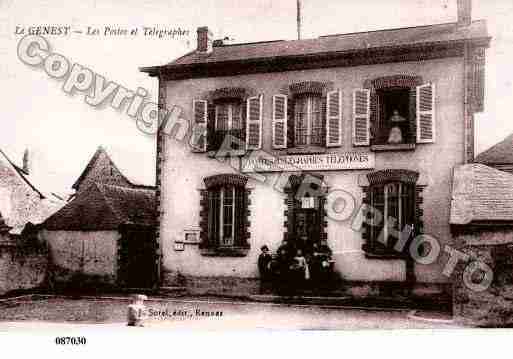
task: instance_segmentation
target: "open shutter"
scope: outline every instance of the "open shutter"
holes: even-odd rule
[[[256,150],[262,148],[262,95],[254,97],[248,98],[247,103],[246,130],[246,145],[247,149]]]
[[[353,93],[353,145],[358,146],[368,146],[370,143],[370,90],[366,89],[356,89]]]
[[[273,111],[273,124],[272,129],[273,137],[273,148],[280,149],[287,148],[287,95],[273,95],[273,103],[272,107]]]
[[[326,127],[326,143],[327,147],[334,147],[342,145],[342,112],[341,95],[341,91],[334,91],[328,92],[327,97]]]
[[[195,128],[194,137],[192,143],[193,149],[198,152],[206,152],[207,148],[207,124],[208,104],[206,100],[193,100],[193,112]]]
[[[424,84],[416,87],[416,101],[417,141],[419,143],[431,143],[435,141],[435,89],[434,84]]]

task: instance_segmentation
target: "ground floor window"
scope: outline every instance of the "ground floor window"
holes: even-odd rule
[[[245,248],[249,246],[247,240],[249,236],[248,229],[249,224],[248,217],[249,213],[248,208],[248,195],[249,191],[245,186],[247,178],[234,174],[212,176],[205,179],[206,189],[202,190],[201,209],[200,216],[201,238],[202,248],[216,249]]]
[[[242,203],[243,197],[243,190],[234,186],[227,186],[209,190],[209,195],[209,236],[216,239],[220,246],[231,246],[235,245],[235,239],[240,230],[236,227],[242,225],[241,221],[235,220],[244,214],[239,212],[243,207]]]
[[[418,193],[421,188],[417,187],[416,182],[418,178],[418,172],[406,170],[397,170],[390,169],[375,172],[367,175],[371,186],[365,189],[367,193],[365,201],[370,207],[368,218],[370,223],[366,225],[365,236],[367,241],[364,248],[367,253],[372,255],[403,256],[405,252],[395,248],[399,239],[408,241],[420,232],[419,203]],[[409,247],[405,244],[403,249]],[[400,237],[405,235],[409,238]]]

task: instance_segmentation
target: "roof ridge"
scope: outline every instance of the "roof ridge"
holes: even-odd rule
[[[338,36],[355,35],[369,33],[396,31],[412,29],[426,28],[433,27],[448,25],[454,25],[455,27],[459,26],[457,22],[447,22],[443,23],[431,24],[411,26],[391,28],[386,29],[382,29],[363,31],[359,31],[347,33],[342,33],[323,35],[319,36],[318,38],[334,37]],[[477,20],[473,20],[470,25],[462,26],[462,28],[466,28],[470,27],[474,23],[484,22],[486,20],[481,19]]]

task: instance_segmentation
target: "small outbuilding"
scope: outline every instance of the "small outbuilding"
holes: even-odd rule
[[[459,254],[458,261],[454,275],[453,305],[454,317],[458,322],[474,326],[500,327],[513,325],[513,175],[481,164],[468,164],[456,168],[454,172],[450,222]]]
[[[155,238],[155,191],[147,188],[133,188],[96,183],[92,183],[86,191],[80,191],[74,199],[47,220],[42,226],[41,235],[50,247],[50,258],[54,283],[78,284],[82,287],[103,285],[130,288],[150,288],[158,283],[158,255]]]

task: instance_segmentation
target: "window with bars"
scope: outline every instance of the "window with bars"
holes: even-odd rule
[[[320,146],[325,146],[324,124],[322,106],[322,101],[321,96],[305,95],[297,98],[294,104],[294,142],[295,146],[307,146],[311,145]]]

